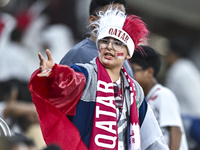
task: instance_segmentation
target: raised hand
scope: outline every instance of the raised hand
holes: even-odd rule
[[[53,67],[55,63],[54,62],[50,52],[48,48],[46,51],[46,52],[48,59],[47,61],[44,57],[43,57],[41,53],[38,54],[40,61],[40,66],[41,74],[40,72],[37,76],[41,77],[44,76],[48,77],[50,75],[51,71],[51,70]]]

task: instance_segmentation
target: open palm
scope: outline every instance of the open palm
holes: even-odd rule
[[[43,57],[41,53],[38,54],[40,61],[40,67],[41,73],[38,74],[39,77],[44,76],[49,76],[50,73],[52,68],[53,68],[54,64],[55,64],[52,57],[50,52],[48,48],[46,51],[46,52],[48,59],[47,61],[44,57]]]

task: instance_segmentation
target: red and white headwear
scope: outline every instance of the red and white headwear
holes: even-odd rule
[[[145,23],[140,19],[140,17],[133,15],[128,16],[123,12],[116,8],[114,10],[111,6],[106,12],[101,12],[98,14],[99,20],[91,24],[95,26],[95,28],[92,32],[97,34],[97,40],[96,42],[98,47],[98,41],[103,38],[108,37],[112,37],[117,39],[127,45],[130,58],[133,54],[139,43],[144,42],[147,38],[149,32],[146,27]]]

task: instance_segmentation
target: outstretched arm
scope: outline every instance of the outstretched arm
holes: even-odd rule
[[[37,69],[32,75],[29,84],[29,90],[31,91],[32,97],[34,103],[38,103],[40,101],[47,101],[58,109],[62,112],[67,115],[75,115],[75,112],[76,106],[83,92],[86,83],[86,79],[85,75],[81,72],[77,72],[73,69],[65,65],[59,65],[55,63],[54,63],[53,59],[49,50],[47,48],[46,52],[48,59],[45,59],[40,53],[38,54],[40,61],[40,69]]]
[[[52,57],[50,52],[48,48],[46,51],[46,52],[48,59],[47,61],[44,57],[43,57],[41,53],[38,54],[40,61],[40,69],[41,73],[37,74],[38,77],[42,77],[44,76],[48,77],[50,75],[51,71],[51,70],[55,64]]]

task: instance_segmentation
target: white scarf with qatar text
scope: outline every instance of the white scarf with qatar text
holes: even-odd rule
[[[93,123],[93,127],[91,135],[90,144],[90,150],[118,150],[118,145],[117,118],[115,102],[114,95],[113,84],[107,72],[100,62],[98,58],[96,60],[98,71],[97,93],[95,111]],[[129,145],[129,150],[139,150],[141,149],[141,145],[140,130],[138,114],[136,101],[135,96],[135,92],[134,85],[132,80],[129,76],[124,68],[122,66],[122,70],[126,76],[130,85],[131,112],[130,121]]]

